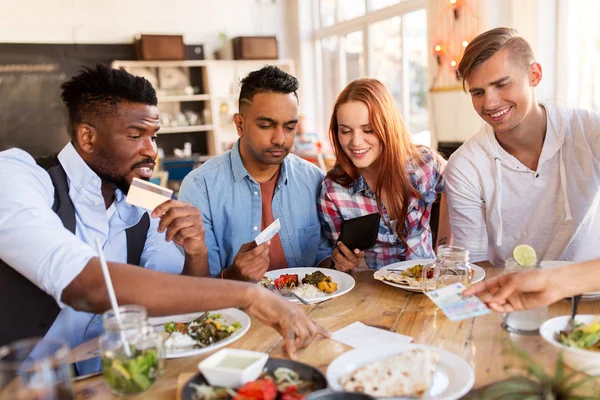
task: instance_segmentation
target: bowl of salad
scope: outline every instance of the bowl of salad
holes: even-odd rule
[[[575,319],[575,329],[569,333],[564,331],[570,316],[564,316],[556,317],[546,321],[540,328],[540,333],[543,338],[563,353],[563,357],[565,364],[574,369],[585,373],[589,375],[600,375],[600,316],[588,315],[578,315]]]

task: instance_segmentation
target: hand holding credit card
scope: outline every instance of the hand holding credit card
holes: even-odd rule
[[[279,219],[277,219],[272,223],[259,234],[255,239],[257,246],[259,246],[263,243],[268,241],[274,237],[280,230],[281,227]]]
[[[171,199],[173,192],[172,190],[156,185],[138,178],[133,178],[133,179],[126,197],[126,202],[133,205],[153,211],[157,206]]]
[[[476,296],[463,296],[462,293],[466,287],[461,283],[456,283],[436,290],[430,291],[425,293],[444,313],[451,321],[458,321],[469,318],[484,315],[491,312],[482,301]]]
[[[177,200],[171,200],[172,190],[153,184],[134,177],[126,198],[127,203],[150,210],[153,217],[160,218],[157,229],[159,233],[165,232],[165,240],[174,242],[184,249],[186,256],[203,255],[206,251],[204,240],[204,229],[202,216],[199,209],[188,203]],[[193,264],[202,269],[208,269],[207,263],[199,262]]]

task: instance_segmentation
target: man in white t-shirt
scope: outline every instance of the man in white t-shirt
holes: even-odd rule
[[[503,266],[517,244],[528,244],[534,247],[540,259],[583,261],[600,256],[600,113],[582,109],[568,108],[544,102],[537,103],[534,90],[542,78],[542,68],[535,60],[531,47],[514,29],[496,28],[480,35],[467,46],[458,70],[471,95],[474,108],[487,124],[451,157],[445,170],[446,188],[454,244],[469,249],[473,261],[488,260],[497,266]]]

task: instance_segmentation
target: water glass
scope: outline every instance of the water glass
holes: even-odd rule
[[[434,290],[460,282],[466,286],[470,285],[472,277],[472,268],[469,262],[470,256],[468,250],[460,247],[443,245],[438,247],[435,263],[423,266],[422,285],[423,291],[426,292]]]
[[[539,329],[543,323],[548,319],[548,307],[547,306],[532,310],[511,312],[505,313],[503,317],[502,327],[509,332],[524,335],[535,335],[539,334]],[[521,267],[514,259],[510,258],[505,263],[505,273],[520,273],[530,271],[541,268],[539,263],[533,267]]]
[[[70,400],[74,398],[71,383],[72,373],[69,358],[69,348],[65,343],[53,340],[37,338],[33,339],[23,339],[4,346],[0,348],[0,400],[20,400],[25,399],[54,400]]]

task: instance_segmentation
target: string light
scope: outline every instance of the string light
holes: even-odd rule
[[[454,60],[453,59],[450,63],[450,64],[453,68],[457,66],[457,62]]]
[[[462,45],[465,49],[468,45],[470,43],[466,40],[465,39],[462,43]]]
[[[440,51],[441,53],[442,47],[442,46],[438,44],[434,47],[435,52],[439,53]]]

